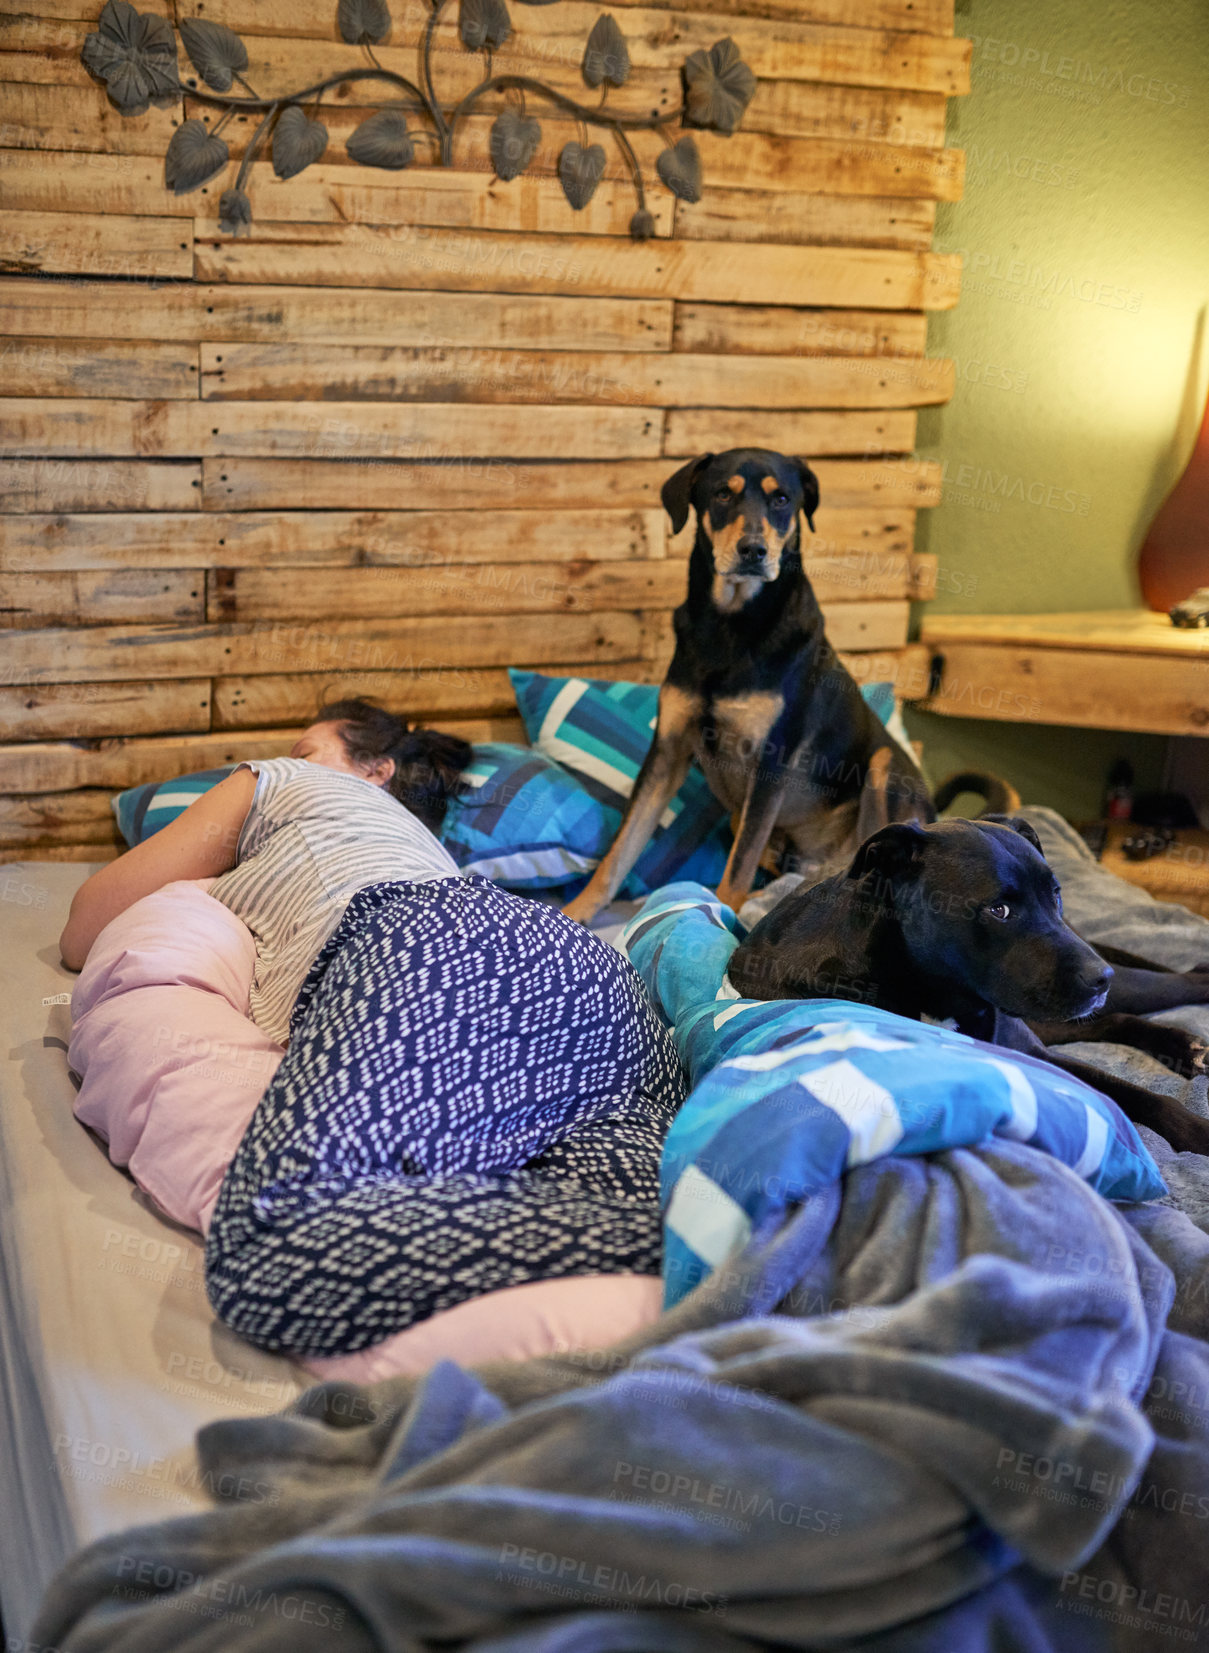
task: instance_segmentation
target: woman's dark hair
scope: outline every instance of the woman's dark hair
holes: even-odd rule
[[[334,721],[340,723],[339,735],[351,761],[368,764],[385,757],[393,759],[396,769],[384,788],[435,833],[443,820],[448,800],[458,789],[458,777],[472,758],[472,745],[458,737],[413,725],[366,699],[358,697],[331,702],[319,708],[315,722]]]

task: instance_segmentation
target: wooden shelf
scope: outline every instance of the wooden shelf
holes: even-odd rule
[[[924,620],[920,639],[932,657],[932,673],[914,701],[923,709],[949,716],[1185,735],[1209,735],[1209,631],[1174,628],[1167,616],[1144,609],[1027,615],[933,615]]]

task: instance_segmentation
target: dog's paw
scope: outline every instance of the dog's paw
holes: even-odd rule
[[[599,910],[599,904],[594,900],[585,900],[583,893],[565,906],[562,910],[564,916],[585,927],[589,926]]]

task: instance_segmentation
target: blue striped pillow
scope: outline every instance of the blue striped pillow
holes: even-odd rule
[[[462,872],[477,873],[513,890],[560,888],[585,881],[608,846],[617,822],[570,772],[536,749],[503,743],[476,745],[472,763],[461,773],[461,793],[450,801],[439,836]]]
[[[1056,1157],[1108,1199],[1145,1202],[1166,1193],[1162,1177],[1131,1123],[1112,1100],[1041,1060],[990,1045],[942,1027],[916,1022],[866,1004],[837,1000],[740,1000],[724,974],[742,929],[731,911],[701,886],[678,882],[649,899],[623,932],[619,944],[634,964],[673,1034],[693,1086],[666,1139],[662,1161],[665,1303],[669,1307],[790,1205],[840,1178],[846,1168],[889,1155],[925,1155],[976,1144],[993,1134],[1025,1142]]]
[[[521,716],[532,745],[576,774],[584,787],[609,814],[612,826],[601,853],[611,844],[655,729],[659,691],[656,685],[575,677],[568,678],[512,669],[509,674]],[[644,896],[675,878],[716,886],[722,877],[732,840],[728,810],[715,798],[701,769],[694,765],[619,892],[626,899]],[[895,710],[894,688],[890,683],[874,683],[861,688],[868,705],[886,723]]]
[[[197,798],[224,779],[237,766],[233,764],[190,774],[167,781],[146,783],[123,791],[110,800],[122,837],[132,847],[152,836],[178,817]]]

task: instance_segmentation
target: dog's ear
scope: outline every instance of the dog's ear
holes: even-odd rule
[[[803,491],[803,502],[802,509],[812,533],[815,531],[813,516],[818,507],[820,497],[818,479],[805,460],[798,458],[793,461],[799,474]]]
[[[664,508],[671,520],[674,534],[680,532],[687,520],[693,485],[701,469],[713,459],[714,455],[709,453],[689,462],[666,480],[661,489],[661,498]]]
[[[1044,851],[1040,839],[1029,822],[1022,817],[988,813],[979,817],[979,821],[1007,826],[1023,837],[1044,857]]]
[[[915,822],[898,822],[882,828],[867,839],[858,850],[847,875],[850,880],[859,880],[874,872],[880,878],[896,882],[919,867],[927,841],[927,833]]]

